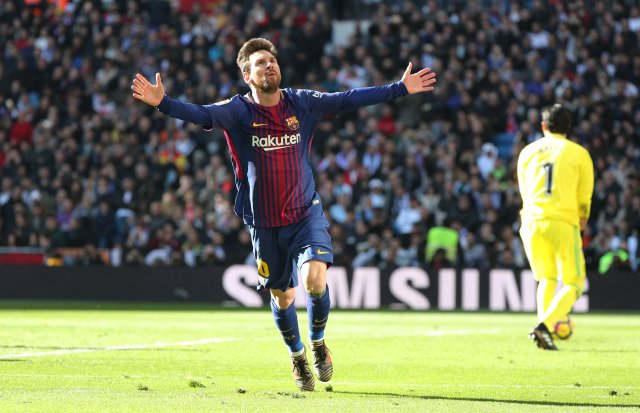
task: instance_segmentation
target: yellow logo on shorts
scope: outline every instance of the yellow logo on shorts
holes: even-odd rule
[[[267,263],[262,260],[257,260],[258,270],[259,275],[263,277],[268,278],[270,274],[269,273],[269,269]]]

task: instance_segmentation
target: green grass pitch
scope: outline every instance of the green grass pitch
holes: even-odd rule
[[[575,314],[576,331],[570,340],[558,342],[559,352],[539,351],[526,337],[536,318],[533,314],[383,311],[332,311],[326,337],[333,356],[335,371],[331,383],[316,382],[316,392],[300,393],[290,377],[290,361],[268,310],[232,310],[203,305],[155,304],[16,302],[0,302],[0,412],[428,412],[640,412],[640,314]],[[307,335],[305,310],[298,311],[303,337]]]

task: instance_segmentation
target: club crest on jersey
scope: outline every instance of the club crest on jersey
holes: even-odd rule
[[[299,129],[299,123],[296,116],[293,116],[286,119],[287,125],[290,130],[295,130]]]

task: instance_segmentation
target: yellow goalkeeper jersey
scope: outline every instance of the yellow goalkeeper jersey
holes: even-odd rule
[[[519,187],[523,202],[521,214],[522,219],[534,220],[539,219],[558,219],[579,226],[580,218],[589,218],[594,182],[594,173],[592,160],[587,150],[578,144],[569,140],[565,136],[548,132],[544,137],[526,146],[519,155],[517,169]]]

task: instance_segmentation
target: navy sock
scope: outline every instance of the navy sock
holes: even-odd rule
[[[322,295],[314,294],[307,294],[307,299],[306,303],[308,312],[310,339],[313,340],[320,340],[324,338],[324,332],[328,319],[330,308],[330,299],[329,288],[327,284],[325,291]]]
[[[297,316],[295,308],[293,304],[283,310],[278,307],[272,298],[271,303],[271,307],[275,322],[281,334],[286,345],[288,346],[290,353],[294,353],[302,351],[304,347],[300,338]]]

